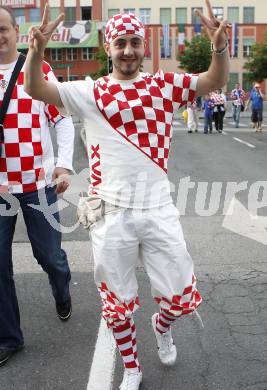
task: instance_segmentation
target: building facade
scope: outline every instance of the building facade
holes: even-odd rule
[[[148,27],[150,55],[144,62],[144,71],[154,72],[159,68],[166,70],[175,71],[179,70],[179,63],[176,58],[179,52],[180,37],[184,36],[186,40],[190,41],[192,37],[196,32],[196,26],[200,23],[193,11],[197,8],[207,15],[204,1],[192,0],[189,2],[186,0],[169,0],[163,4],[159,0],[153,1],[153,7],[150,0],[136,0],[133,7],[125,7],[125,1],[121,0],[103,0],[103,13],[102,18],[106,20],[113,15],[122,11],[135,13]],[[232,23],[235,30],[235,42],[230,43],[236,47],[231,52],[230,71],[229,80],[226,90],[230,91],[238,81],[247,90],[251,89],[251,84],[243,67],[250,53],[251,47],[255,42],[262,42],[264,38],[264,34],[267,30],[266,14],[267,12],[267,3],[262,1],[252,0],[212,0],[213,10],[215,15],[220,18],[225,19]],[[164,51],[164,40],[163,25],[169,25],[169,49],[167,55]],[[264,81],[262,89],[266,90],[266,84]],[[182,31],[185,34],[178,34]]]
[[[196,18],[194,14],[194,9],[201,9],[206,15],[205,0],[191,0],[190,2],[187,0],[169,0],[164,3],[164,6],[160,0],[155,0],[152,5],[150,0],[138,0],[134,1],[134,6],[128,7],[128,3],[126,9],[124,0],[103,0],[103,18],[106,19],[115,13],[123,11],[134,11],[136,15],[142,19],[145,24],[163,24],[167,23],[172,24],[179,23],[190,24],[194,24]],[[215,15],[229,20],[229,22],[245,24],[250,23],[255,23],[266,24],[266,18],[267,6],[264,1],[254,0],[211,0]]]
[[[175,71],[179,70],[179,63],[177,57],[181,43],[185,39],[190,41],[193,35],[200,31],[195,28],[200,24],[194,13],[194,8],[200,8],[206,15],[205,1],[191,0],[190,5],[187,0],[169,0],[163,4],[158,0],[154,1],[152,6],[151,0],[136,0],[132,7],[133,1],[125,4],[125,0],[50,0],[51,19],[56,18],[61,12],[65,12],[65,20],[60,33],[55,36],[46,52],[46,60],[50,62],[59,80],[67,80],[82,79],[87,75],[96,72],[101,66],[96,59],[96,55],[103,41],[102,31],[104,23],[113,15],[122,11],[135,13],[145,24],[148,43],[143,69],[149,72],[155,72],[160,68],[164,70]],[[251,0],[217,0],[212,2],[215,15],[228,20],[233,24],[235,31],[235,36],[232,40],[231,60],[229,81],[226,90],[231,90],[236,82],[240,82],[245,89],[249,89],[250,85],[243,67],[250,53],[251,47],[255,42],[262,42],[264,35],[267,30],[266,14],[267,10],[267,3],[263,1]],[[19,42],[21,50],[26,50],[27,46],[26,32],[30,25],[39,23],[44,8],[45,0],[0,0],[0,4],[12,6],[23,37]],[[90,21],[88,39],[72,41],[68,40],[74,30],[80,32],[82,28],[80,21]],[[166,52],[166,27],[168,32],[168,40]],[[265,90],[265,82],[262,86]]]
[[[92,10],[92,3],[87,0],[50,0],[50,16],[53,21],[60,13],[64,12],[65,19],[58,33],[53,35],[45,54],[45,58],[51,65],[56,75],[60,81],[82,79],[89,74],[97,72],[100,66],[96,58],[100,43],[99,38],[98,23],[93,21]],[[28,32],[31,25],[39,25],[45,4],[45,0],[0,0],[0,4],[12,8],[20,29],[20,35],[18,43],[18,47],[20,51],[27,51],[28,45]]]

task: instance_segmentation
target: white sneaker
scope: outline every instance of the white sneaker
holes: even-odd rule
[[[152,326],[156,337],[158,348],[158,352],[159,358],[162,363],[163,364],[167,366],[171,366],[175,363],[177,356],[177,352],[176,347],[173,342],[173,339],[171,333],[171,329],[165,333],[163,334],[157,331],[156,326],[156,321],[159,313],[155,313],[152,317]]]
[[[121,390],[138,390],[140,385],[142,381],[142,372],[140,371],[132,372],[126,369],[125,368],[123,380],[119,388]]]

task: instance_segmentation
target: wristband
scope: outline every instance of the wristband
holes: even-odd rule
[[[225,47],[221,49],[216,49],[215,51],[213,44],[212,42],[211,44],[211,49],[212,53],[219,55],[221,55],[225,54],[228,48],[228,41],[226,41],[225,46]]]

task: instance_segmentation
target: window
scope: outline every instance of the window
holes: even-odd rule
[[[243,56],[245,57],[249,57],[251,53],[251,48],[254,43],[255,45],[255,40],[254,38],[250,38],[244,37],[243,40]]]
[[[82,48],[82,60],[92,60],[96,59],[96,54],[93,50],[93,48]]]
[[[65,21],[75,21],[76,19],[76,7],[65,7],[64,10],[65,17]]]
[[[228,16],[227,18],[230,23],[239,23],[239,7],[228,7]]]
[[[227,87],[228,92],[231,92],[235,87],[235,86],[239,81],[238,77],[238,73],[229,73],[229,78],[228,82]]]
[[[194,10],[197,9],[201,11],[202,12],[203,12],[203,8],[201,7],[195,7],[191,9],[192,24],[201,24],[200,18],[195,14]]]
[[[75,81],[79,79],[80,78],[76,75],[70,75],[69,78],[68,82],[69,81]]]
[[[33,8],[29,10],[29,14],[30,22],[39,22],[41,19],[40,12],[40,8]]]
[[[171,24],[171,8],[160,8],[160,24],[164,25],[165,24]]]
[[[51,61],[62,61],[62,49],[51,49],[50,53],[51,53],[50,55]]]
[[[187,22],[187,8],[176,8],[176,24],[186,24]]]
[[[135,14],[135,8],[124,8],[123,12],[124,10],[124,14],[125,13],[131,14],[129,13],[134,14]]]
[[[243,18],[243,23],[254,23],[255,15],[254,16],[255,12],[255,8],[253,7],[244,7]]]
[[[81,7],[81,16],[82,20],[91,20],[91,13],[92,7]]]
[[[213,7],[212,9],[215,16],[216,18],[217,16],[217,18],[222,20],[224,15],[224,11],[223,7]]]
[[[109,19],[113,16],[119,13],[120,13],[120,9],[118,8],[114,9],[108,9],[108,19]]]
[[[169,41],[169,53],[165,53],[164,43],[163,36],[160,41],[160,45],[161,59],[169,59],[171,58],[172,46],[172,41],[170,37]]]
[[[60,13],[60,7],[51,7],[50,10],[50,18],[51,20],[55,20]]]
[[[151,13],[151,9],[149,8],[140,8],[139,12],[140,20],[141,20],[143,24],[150,24]]]
[[[15,9],[13,10],[16,21],[18,25],[26,23],[25,22],[25,18],[24,9]]]
[[[66,53],[66,59],[69,61],[73,61],[78,59],[77,50],[77,48],[67,48]]]
[[[59,82],[63,82],[64,80],[63,76],[59,75],[57,75],[57,78]]]

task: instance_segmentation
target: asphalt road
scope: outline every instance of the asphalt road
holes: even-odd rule
[[[151,331],[150,317],[157,308],[151,300],[148,280],[142,268],[138,268],[139,291],[142,307],[136,315],[140,359],[144,375],[144,379],[141,390],[267,390],[267,321],[266,290],[267,280],[266,243],[267,227],[266,219],[267,212],[266,177],[267,155],[267,133],[255,134],[243,119],[241,129],[233,129],[230,117],[227,121],[224,134],[203,135],[202,132],[188,135],[181,124],[174,128],[171,157],[169,164],[169,176],[173,186],[173,197],[181,211],[181,220],[189,251],[194,259],[198,285],[204,301],[199,310],[205,326],[202,330],[191,317],[178,320],[172,332],[179,352],[176,365],[170,369],[162,367],[158,361],[154,337]],[[100,303],[93,283],[91,251],[87,233],[80,228],[64,235],[64,246],[68,252],[72,271],[73,316],[68,323],[62,324],[57,320],[46,277],[39,269],[32,258],[22,221],[19,218],[14,247],[14,265],[16,276],[17,291],[21,307],[21,318],[27,347],[0,370],[0,390],[105,390],[101,387],[87,387],[91,364],[95,356],[95,349],[100,319]],[[244,183],[242,190],[236,194],[236,199],[245,210],[258,206],[258,215],[262,217],[260,228],[255,221],[256,233],[248,231],[252,238],[234,230],[244,225],[243,215],[236,213],[235,220],[223,225],[232,199],[225,197],[230,183]],[[75,194],[63,200],[69,205],[62,211],[62,224],[67,227],[73,224],[75,213]],[[78,174],[87,166],[85,150],[77,136],[75,148],[75,167]],[[113,384],[107,390],[117,390],[123,374],[121,362],[116,359]],[[188,189],[188,196],[184,198],[185,184],[189,181],[194,188]],[[103,356],[101,379],[105,381],[105,356]],[[257,203],[251,201],[251,194],[258,189]],[[217,183],[212,193],[213,183]]]

